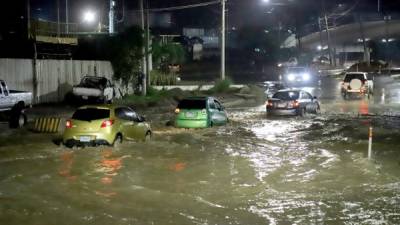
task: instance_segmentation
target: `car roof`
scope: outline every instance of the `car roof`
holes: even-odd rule
[[[96,105],[85,105],[78,108],[79,109],[95,108],[100,109],[108,109],[110,110],[121,107],[129,107],[127,106],[118,105],[108,104],[98,104]]]
[[[346,75],[351,74],[362,74],[360,75],[368,74],[368,72],[346,72],[345,76]]]
[[[188,97],[181,100],[206,100],[214,97],[204,96],[197,96],[195,97]]]
[[[282,89],[276,92],[298,92],[303,91],[303,90],[295,88],[290,88],[286,89]]]

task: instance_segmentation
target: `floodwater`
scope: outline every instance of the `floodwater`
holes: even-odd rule
[[[54,136],[30,133],[23,130],[17,132],[0,134],[0,224],[14,225],[27,224],[58,224],[62,225],[111,224],[127,225],[168,224],[180,225],[193,224],[243,224],[247,225],[270,224],[400,224],[400,136],[398,119],[391,117],[356,116],[352,113],[336,115],[330,113],[333,101],[327,98],[323,102],[326,109],[322,115],[303,118],[265,118],[264,106],[228,109],[231,122],[226,126],[200,130],[191,130],[162,127],[157,128],[152,142],[125,142],[117,148],[102,147],[98,148],[69,149],[53,144]],[[367,160],[368,126],[374,126],[373,159]],[[352,100],[348,105],[374,104],[372,100]],[[337,107],[346,103],[338,102]]]

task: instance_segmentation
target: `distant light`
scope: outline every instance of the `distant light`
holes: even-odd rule
[[[382,39],[382,42],[385,43],[388,41],[386,39]]]
[[[114,7],[116,5],[115,1],[112,1],[112,6]]]
[[[269,3],[271,1],[269,0],[263,0],[264,3]]]
[[[254,51],[256,52],[260,52],[262,50],[259,48],[255,48]]]
[[[318,47],[317,45],[317,50],[320,50],[318,51],[322,50],[322,46],[320,44]]]
[[[269,32],[269,30],[264,30],[264,32],[268,34]]]
[[[295,79],[295,75],[293,74],[289,74],[288,77],[289,82],[290,81],[294,81]]]
[[[85,11],[83,15],[83,21],[87,23],[93,23],[95,21],[96,17],[96,16],[95,12],[88,10],[89,11]]]
[[[305,73],[302,75],[303,79],[303,80],[308,81],[310,80],[310,74],[309,73]]]

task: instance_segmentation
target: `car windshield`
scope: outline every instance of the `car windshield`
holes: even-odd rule
[[[273,99],[274,98],[282,100],[295,100],[299,98],[299,92],[297,91],[286,91],[282,92],[278,92],[273,95]]]
[[[84,108],[86,109],[79,109],[73,114],[72,119],[76,120],[89,121],[102,119],[109,118],[110,116],[110,110],[108,109],[89,108],[88,108]]]
[[[206,107],[206,100],[200,100],[188,99],[184,99],[186,100],[182,100],[178,105],[178,108],[183,109],[205,109]]]
[[[299,73],[303,73],[307,72],[305,68],[289,68],[287,72],[290,73],[297,73],[295,74]]]
[[[83,79],[81,83],[81,86],[88,87],[98,88],[99,87],[105,87],[107,83],[107,79],[105,78],[91,77],[87,77]]]
[[[364,75],[362,74],[346,74],[344,81],[345,82],[349,82],[354,79],[364,80]]]

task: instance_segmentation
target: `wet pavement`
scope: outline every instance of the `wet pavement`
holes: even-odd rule
[[[77,149],[68,149],[53,143],[57,136],[31,133],[25,130],[0,132],[0,224],[122,224],[269,224],[400,224],[400,131],[400,119],[394,116],[397,112],[400,85],[386,77],[377,78],[375,95],[370,99],[341,100],[337,79],[324,79],[322,86],[310,90],[320,97],[323,113],[317,116],[309,115],[304,118],[265,118],[265,109],[262,105],[254,107],[228,108],[231,123],[226,126],[200,130],[178,129],[156,125],[152,142],[125,142],[117,148],[104,147]],[[374,126],[373,159],[367,160],[368,126]],[[146,115],[151,120],[164,120],[165,115]]]

